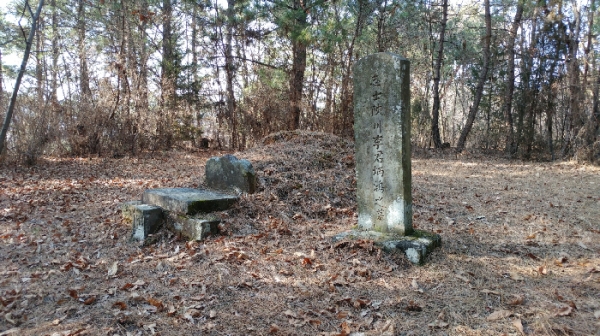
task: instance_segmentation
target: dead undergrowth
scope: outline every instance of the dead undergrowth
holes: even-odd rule
[[[526,163],[476,156],[445,159],[415,157],[413,163],[414,226],[440,233],[444,244],[422,268],[410,265],[403,256],[382,254],[368,241],[330,244],[330,237],[356,224],[353,144],[329,134],[305,133],[280,133],[266,138],[264,145],[235,155],[252,160],[261,182],[257,194],[244,196],[234,209],[221,213],[225,234],[197,243],[180,242],[167,232],[159,234],[154,245],[141,248],[128,243],[129,232],[118,211],[121,202],[139,198],[145,188],[199,186],[207,158],[218,153],[164,153],[161,157],[129,159],[47,159],[32,167],[0,167],[0,335],[441,335],[600,335],[600,168],[569,163]]]

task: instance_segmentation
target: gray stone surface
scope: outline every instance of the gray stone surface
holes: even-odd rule
[[[359,229],[393,233],[401,235],[409,235],[412,231],[412,213],[410,147],[410,110],[409,61],[401,56],[390,53],[378,53],[363,58],[354,65],[354,121],[358,214]]]
[[[159,207],[151,205],[143,204],[139,201],[134,201],[132,202],[127,202],[122,205],[122,213],[123,217],[131,221],[132,225],[132,234],[130,238],[133,241],[138,241],[143,242],[149,235],[157,232],[164,225],[164,217],[163,210]]]
[[[148,204],[155,205],[160,207],[167,211],[189,216],[201,213],[206,213],[216,211],[222,211],[227,209],[240,199],[236,196],[206,190],[187,188],[163,188],[161,189],[151,189],[144,191],[142,198],[143,203]]]
[[[167,216],[167,227],[176,234],[190,241],[197,240],[202,240],[211,235],[218,234],[219,230],[218,226],[221,220],[217,216],[209,214],[198,215],[191,217],[182,215],[178,215],[170,212]]]
[[[441,237],[436,234],[432,234],[427,232],[414,230],[416,231],[413,233],[419,233],[419,236],[403,236],[397,239],[383,242],[381,245],[384,251],[388,252],[403,251],[408,260],[415,264],[421,265],[425,263],[426,257],[437,247],[441,246]]]
[[[125,202],[121,204],[121,209],[122,217],[130,221],[133,219],[133,213],[135,210],[135,206],[143,203],[140,201],[128,201],[130,202]]]
[[[255,192],[257,183],[256,174],[250,162],[244,159],[238,159],[230,153],[222,157],[213,157],[208,160],[205,167],[205,183],[207,187],[220,190],[253,193]]]
[[[331,241],[336,242],[345,240],[364,239],[373,240],[376,245],[382,248],[385,252],[396,253],[404,253],[409,261],[416,265],[423,265],[427,257],[435,248],[441,246],[441,238],[439,235],[419,230],[414,230],[412,235],[406,236],[390,233],[383,233],[375,231],[353,230],[351,231],[343,232],[333,237]]]

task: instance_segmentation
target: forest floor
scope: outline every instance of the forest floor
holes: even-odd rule
[[[383,254],[368,241],[331,243],[331,237],[356,225],[353,143],[334,136],[317,133],[283,133],[265,138],[265,144],[235,155],[252,161],[259,178],[259,192],[244,196],[236,206],[220,214],[225,234],[189,244],[166,232],[157,234],[155,243],[144,248],[128,242],[130,229],[120,216],[120,203],[139,198],[144,189],[162,187],[194,187],[202,184],[206,159],[222,152],[168,152],[145,157],[116,159],[80,159],[46,158],[33,167],[0,165],[0,335],[600,335],[600,168],[568,162],[540,163],[514,161],[475,155],[435,157],[418,154],[412,159],[414,227],[439,233],[444,243],[423,266],[412,266],[403,255]]]

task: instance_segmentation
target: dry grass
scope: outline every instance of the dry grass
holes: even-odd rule
[[[440,232],[444,244],[422,268],[410,265],[403,256],[382,254],[367,241],[331,245],[330,236],[350,228],[356,222],[352,144],[334,136],[315,133],[285,133],[267,138],[265,145],[236,155],[253,161],[262,185],[258,193],[244,197],[236,207],[221,214],[226,235],[195,244],[178,241],[168,233],[159,234],[155,245],[141,248],[128,243],[129,230],[120,217],[118,203],[138,198],[145,188],[198,186],[206,159],[219,153],[165,153],[162,157],[131,159],[46,159],[35,167],[0,167],[0,334],[29,335],[302,335],[359,335],[462,335],[520,335],[519,325],[527,335],[600,335],[600,275],[600,168],[569,163],[525,163],[485,158],[436,159],[414,158],[413,173],[415,227]]]

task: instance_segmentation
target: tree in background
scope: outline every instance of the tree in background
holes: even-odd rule
[[[503,0],[467,2],[458,7],[445,0],[404,1],[396,0],[230,0],[224,3],[205,0],[118,0],[91,2],[52,0],[41,14],[34,50],[36,62],[25,68],[23,89],[15,106],[16,117],[7,140],[10,152],[22,157],[24,153],[87,155],[135,155],[141,151],[203,145],[202,137],[213,139],[212,144],[238,150],[254,144],[270,132],[294,129],[324,131],[350,137],[353,133],[352,66],[359,58],[380,51],[399,53],[411,61],[413,136],[414,146],[446,148],[442,139],[458,149],[503,150],[507,155],[529,158],[575,157],[589,161],[600,160],[598,133],[599,98],[596,1],[543,1]],[[24,52],[26,44],[17,42],[0,45],[0,63],[11,50]],[[13,80],[17,72],[4,65],[3,78]],[[18,16],[23,7],[13,4],[8,19]]]
[[[25,41],[25,49],[23,55],[22,62],[16,79],[15,84],[4,120],[2,127],[0,130],[0,155],[4,152],[5,144],[9,127],[11,122],[22,78],[24,76],[31,49],[37,29],[37,27],[44,1],[40,0],[36,12],[33,12],[28,2],[25,2],[24,6],[30,15],[31,25],[28,36]]]

